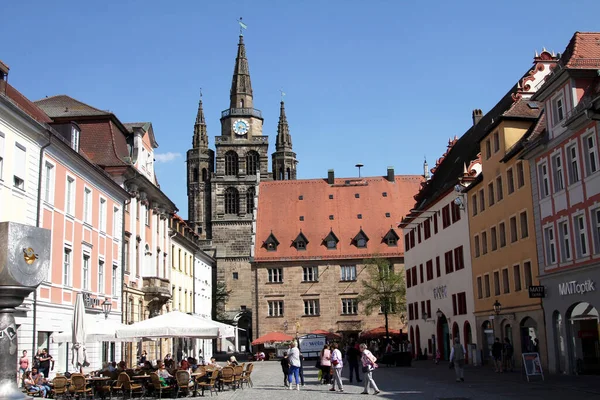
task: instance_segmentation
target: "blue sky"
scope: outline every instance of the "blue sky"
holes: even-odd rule
[[[471,109],[480,108],[486,113],[531,65],[535,49],[547,48],[561,53],[574,32],[598,30],[599,1],[494,2],[468,1],[411,2],[387,0],[221,1],[33,1],[9,0],[3,6],[0,33],[3,38],[0,59],[11,67],[9,82],[33,100],[56,94],[67,94],[96,107],[114,112],[122,122],[152,121],[159,145],[156,168],[161,188],[173,199],[185,219],[187,212],[185,153],[190,148],[200,86],[202,90],[211,146],[220,131],[220,112],[227,108],[239,30],[236,21],[241,15],[248,26],[245,37],[254,93],[254,103],[265,117],[264,134],[270,135],[270,154],[274,149],[281,87],[286,93],[286,111],[298,160],[298,178],[325,177],[328,169],[334,168],[337,176],[357,176],[355,163],[364,163],[363,175],[384,175],[387,166],[394,166],[398,174],[421,174],[424,155],[432,166],[444,151],[448,138],[464,133],[471,123]]]

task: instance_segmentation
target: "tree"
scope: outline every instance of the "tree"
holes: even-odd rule
[[[213,297],[214,310],[213,311],[214,319],[218,321],[228,322],[227,314],[226,316],[225,312],[225,306],[233,290],[228,290],[225,281],[218,281],[215,290]]]
[[[389,323],[388,318],[389,314],[404,312],[406,307],[405,302],[406,289],[402,272],[395,272],[389,260],[382,258],[373,258],[365,261],[365,267],[368,277],[362,281],[363,288],[362,292],[357,299],[359,304],[363,305],[365,313],[369,315],[375,310],[380,310],[384,314],[385,322],[386,337],[389,338]]]

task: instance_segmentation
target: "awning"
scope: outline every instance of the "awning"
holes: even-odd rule
[[[177,311],[167,313],[117,329],[116,334],[116,338],[162,338],[183,337],[205,339],[219,338],[219,327],[213,324],[196,317]]]

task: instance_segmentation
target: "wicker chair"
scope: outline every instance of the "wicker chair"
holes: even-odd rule
[[[253,386],[251,378],[251,374],[253,369],[253,363],[249,363],[246,367],[246,368],[242,374],[240,382],[240,386],[243,388],[244,383],[248,386],[252,387]]]
[[[230,386],[231,388],[235,389],[235,372],[233,367],[229,366],[222,368],[221,373],[221,380],[220,378],[221,387],[225,385],[226,384]]]
[[[162,397],[162,393],[164,392],[168,392],[173,393],[175,389],[175,386],[171,385],[163,386],[157,373],[155,372],[154,372],[150,374],[151,378],[152,385],[154,392],[154,396],[158,395],[158,398],[161,399]]]
[[[185,393],[185,396],[189,394],[193,391],[194,387],[194,383],[190,381],[190,373],[186,370],[181,370],[176,372],[177,393],[176,396],[178,397],[180,393]]]
[[[53,399],[58,399],[59,397],[66,398],[71,396],[68,390],[68,381],[66,377],[62,376],[56,376],[53,380],[53,386],[51,392]]]
[[[242,376],[244,372],[244,368],[242,365],[238,365],[232,368],[234,368],[234,385],[236,388],[240,388],[241,386],[241,382]]]
[[[88,387],[86,380],[84,375],[80,373],[73,373],[71,376],[71,390],[72,394],[81,398],[82,394],[85,399],[88,395],[92,396],[92,388]]]
[[[132,383],[130,378],[127,373],[124,372],[120,374],[116,385],[118,385],[124,397],[127,392],[129,393],[129,398],[131,399],[134,393],[143,396],[144,394],[144,387],[140,384],[136,384]]]
[[[202,388],[202,396],[204,396],[204,391],[208,388],[212,396],[213,390],[218,396],[218,392],[216,389],[216,383],[218,378],[219,372],[218,370],[213,370],[208,381],[199,382],[197,383],[198,387]]]

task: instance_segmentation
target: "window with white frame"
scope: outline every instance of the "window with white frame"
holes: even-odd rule
[[[74,150],[78,152],[79,151],[80,133],[79,129],[76,127],[72,127],[71,146]]]
[[[549,193],[549,186],[548,171],[547,164],[544,162],[538,165],[538,173],[540,185],[540,194],[542,198],[548,197]]]
[[[555,193],[564,189],[563,170],[561,154],[560,153],[552,157],[553,174],[554,184],[554,191]]]
[[[54,165],[48,162],[45,162],[44,167],[44,201],[49,204],[53,204],[54,198]]]
[[[69,176],[67,179],[66,185],[65,206],[65,213],[70,215],[74,215],[75,203],[74,205],[75,193],[75,179]]]
[[[85,290],[89,290],[90,270],[90,255],[86,253],[83,254],[82,271],[82,289]]]
[[[593,236],[595,247],[595,251],[596,253],[600,253],[600,208],[597,208],[591,211]]]
[[[4,180],[3,179],[3,164],[5,148],[5,138],[4,134],[0,132],[0,181]]]
[[[595,132],[584,138],[586,154],[585,160],[586,166],[586,172],[587,176],[588,176],[598,171],[598,151],[596,139]]]
[[[271,317],[276,317],[283,316],[284,314],[284,302],[280,300],[276,300],[274,301],[268,301],[268,316]]]
[[[279,283],[283,282],[283,269],[281,268],[268,268],[268,282],[271,283]]]
[[[18,143],[16,143],[15,146],[14,161],[13,184],[14,187],[25,191],[25,186],[26,164],[26,148]]]
[[[107,203],[106,199],[100,198],[99,217],[99,227],[101,232],[106,232],[106,227],[107,207]]]
[[[572,259],[571,254],[571,244],[570,239],[569,226],[567,221],[563,221],[558,223],[558,230],[560,237],[560,261],[564,262],[568,261]]]
[[[563,120],[565,116],[564,101],[562,94],[561,95],[552,100],[553,123],[553,125],[557,125],[559,123]]]
[[[556,264],[556,247],[554,231],[553,227],[549,226],[544,229],[544,233],[546,252],[546,265],[552,265]]]
[[[348,265],[344,266],[341,266],[341,281],[355,281],[357,276],[356,271],[356,266],[354,265]]]
[[[578,215],[574,217],[574,226],[576,249],[578,258],[589,255],[587,239],[587,234],[584,215]]]
[[[320,314],[320,304],[318,299],[314,299],[310,300],[304,300],[304,315],[309,316],[315,316]]]
[[[314,266],[310,266],[312,267],[303,267],[303,282],[314,282],[318,281],[318,267]]]
[[[91,224],[92,222],[92,190],[86,187],[84,190],[84,222]]]
[[[111,289],[111,294],[114,298],[115,297],[118,295],[117,284],[117,274],[118,266],[115,264],[113,264],[112,269]]]
[[[104,281],[105,277],[104,274],[105,264],[104,260],[100,259],[99,258],[98,265],[98,292],[100,293],[104,293]]]
[[[567,148],[568,162],[569,185],[577,182],[580,180],[578,162],[578,156],[577,147],[575,143]]]
[[[64,248],[63,261],[63,285],[66,286],[71,286],[71,282],[72,258],[72,249],[67,247]]]
[[[344,298],[346,299],[342,299],[342,314],[345,315],[353,315],[358,314],[358,302],[356,298]]]
[[[118,207],[114,207],[113,210],[113,223],[112,221],[113,227],[113,239],[118,240],[121,234],[121,228],[120,230],[118,225],[119,217],[119,211],[120,211]]]

